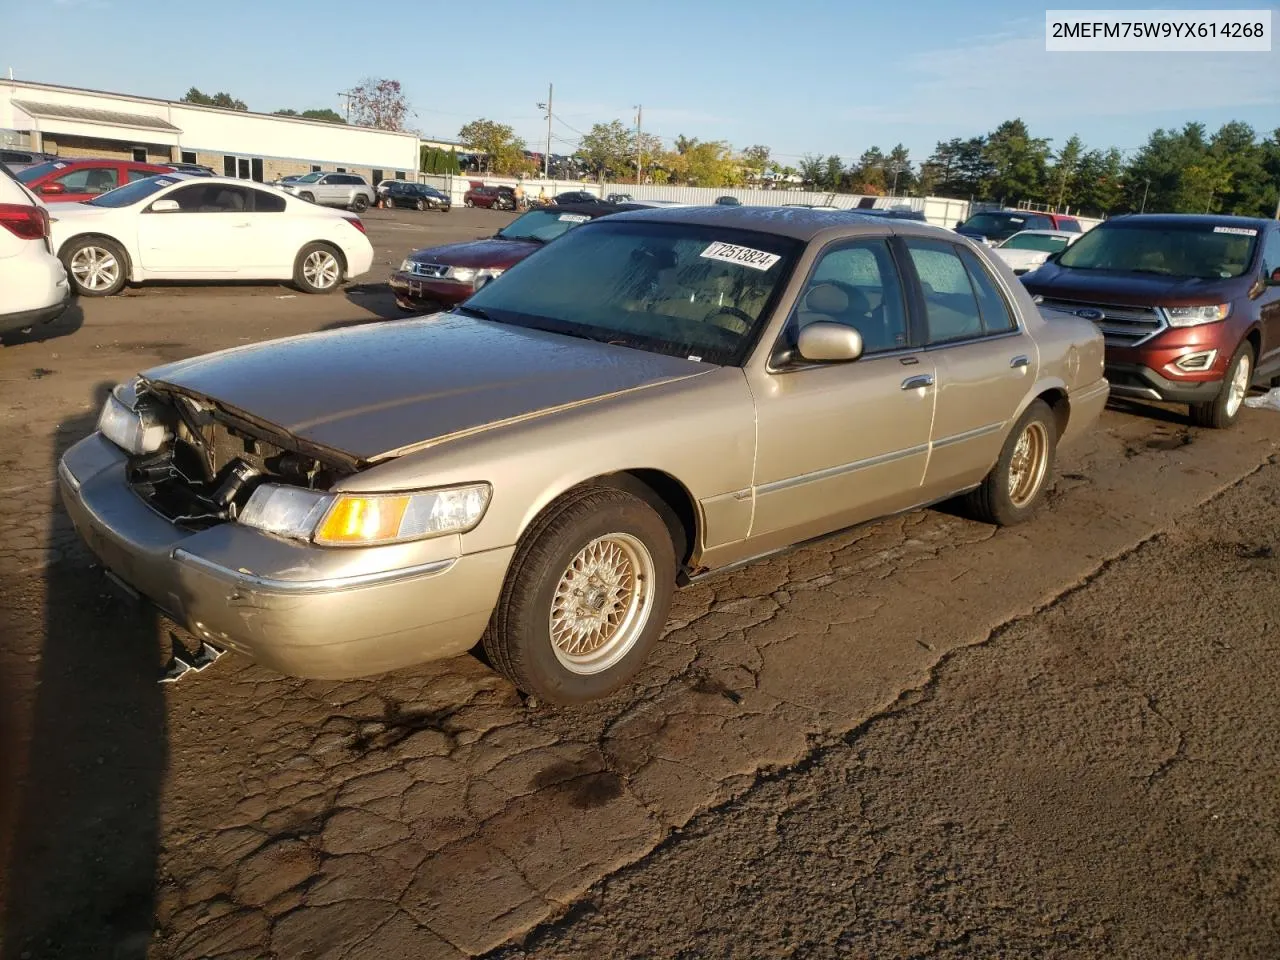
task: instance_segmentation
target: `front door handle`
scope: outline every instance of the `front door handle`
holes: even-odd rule
[[[1012,358],[1010,362],[1010,368],[1021,368],[1029,366],[1029,358],[1025,355],[1020,355]]]
[[[933,385],[934,381],[934,376],[927,374],[910,377],[904,380],[901,385],[901,389],[906,390],[925,388]]]

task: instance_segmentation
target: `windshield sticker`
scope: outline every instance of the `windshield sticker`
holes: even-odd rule
[[[160,187],[171,185],[177,182],[176,180],[160,177],[155,180],[156,185]]]
[[[583,223],[587,222],[591,219],[589,216],[577,214],[569,214],[568,213],[559,215],[558,220],[562,222],[577,223]]]
[[[62,169],[66,167],[68,163],[62,162],[55,162],[52,166],[56,169]]]
[[[744,266],[761,271],[767,271],[782,258],[778,255],[755,249],[717,241],[710,244],[700,255],[701,257]]]
[[[1216,233],[1228,234],[1253,237],[1257,237],[1257,230],[1251,228],[1215,226],[1213,231]]]

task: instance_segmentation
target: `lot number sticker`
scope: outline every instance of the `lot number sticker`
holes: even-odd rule
[[[588,222],[591,218],[585,215],[573,214],[561,214],[557,219],[562,222],[579,223]]]
[[[761,271],[766,271],[779,261],[782,257],[764,251],[717,241],[711,244],[700,253],[701,257],[744,266]]]
[[[1257,229],[1235,227],[1215,226],[1213,231],[1217,233],[1247,236],[1253,237],[1257,235]]]

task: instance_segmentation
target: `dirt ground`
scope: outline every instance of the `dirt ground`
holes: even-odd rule
[[[380,283],[410,248],[491,233],[510,216],[462,209],[449,214],[371,211],[366,218],[379,262],[343,294],[309,298],[280,285],[151,287],[80,305],[45,338],[0,347],[0,769],[1,957],[10,958],[740,957],[975,956],[1280,956],[1276,625],[1280,417],[1250,410],[1229,434],[1188,429],[1179,410],[1116,404],[1092,435],[1064,451],[1045,512],[1023,528],[997,531],[941,508],[894,518],[703,583],[678,593],[667,633],[634,687],[577,712],[530,706],[471,657],[348,684],[289,680],[231,655],[170,687],[154,682],[175,637],[171,625],[109,591],[57,505],[52,476],[58,453],[92,429],[103,389],[142,368],[225,346],[398,316]]]

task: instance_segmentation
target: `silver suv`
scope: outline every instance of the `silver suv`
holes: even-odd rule
[[[313,172],[286,183],[282,182],[278,188],[303,200],[326,206],[348,208],[358,213],[366,209],[375,201],[375,192],[361,176],[347,173],[337,173]]]

